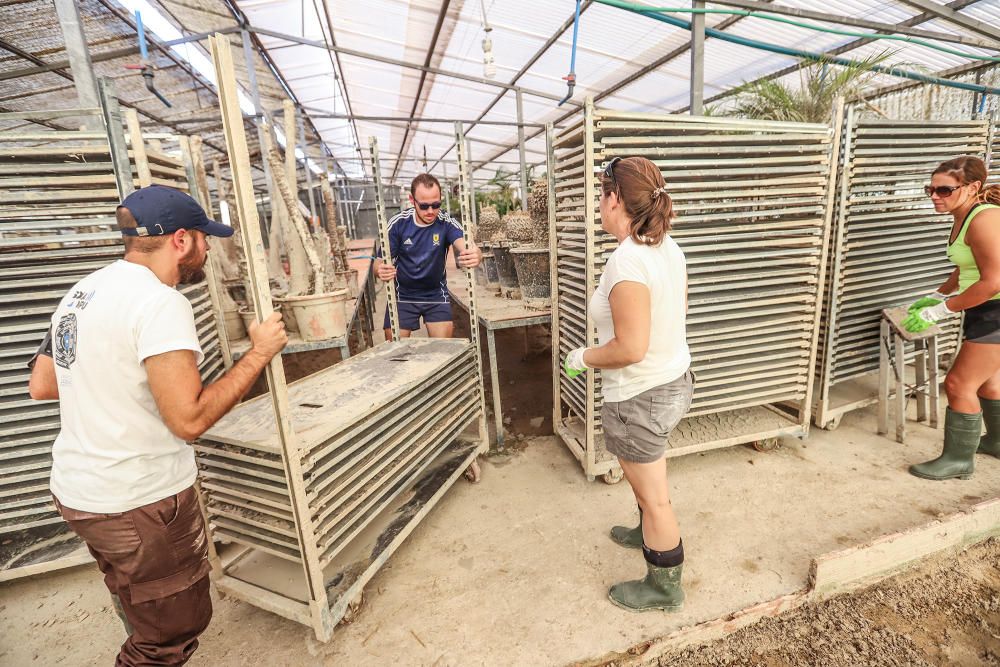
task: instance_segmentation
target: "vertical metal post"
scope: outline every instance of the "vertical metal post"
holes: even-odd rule
[[[925,422],[928,418],[928,405],[929,393],[927,385],[928,352],[927,347],[927,339],[917,339],[914,344],[915,391],[915,396],[918,422]]]
[[[99,106],[100,96],[91,60],[88,46],[78,8],[78,3],[71,0],[55,0],[55,6],[64,40],[71,71],[80,106],[84,108],[95,108]],[[85,124],[89,129],[100,130],[100,120],[93,116],[87,115]]]
[[[703,115],[704,111],[703,99],[704,91],[704,79],[705,13],[694,13],[691,19],[691,37],[690,56],[691,64],[690,87],[690,115],[697,116]],[[693,0],[692,9],[704,9],[706,3],[702,0]]]
[[[557,255],[558,249],[556,223],[555,164],[554,145],[554,130],[552,122],[547,122],[545,128],[546,150],[546,168],[549,238],[549,259],[551,302],[551,341],[553,408],[552,418],[553,432],[557,433],[561,417],[560,392],[560,374],[561,370],[559,336],[560,327],[559,312],[559,295]]]
[[[475,273],[475,269],[464,269],[468,298],[471,341],[476,353],[475,359],[479,393],[480,412],[479,427],[482,452],[488,449],[488,430],[486,424],[486,412],[485,391],[483,375],[483,358],[479,327]],[[455,122],[456,140],[456,153],[458,164],[459,189],[463,207],[474,211],[472,182],[467,151],[468,145],[461,122]],[[470,216],[462,215],[461,220],[464,241],[467,248],[473,244],[472,226]]]
[[[451,216],[451,203],[450,192],[451,188],[447,173],[447,164],[443,163],[443,170],[444,178],[443,180],[445,184],[444,190],[445,204],[445,208]]]
[[[840,171],[840,160],[845,110],[845,102],[843,98],[837,98],[832,118],[825,204],[820,239],[820,262],[814,307],[805,396],[800,403],[799,423],[807,433],[812,416],[813,396],[817,380],[815,371],[824,299],[824,290],[828,282],[826,278],[829,264],[831,229],[834,213],[837,178]],[[835,284],[836,274],[830,282],[832,291],[836,289]],[[839,260],[835,264],[835,270],[839,270]],[[832,327],[833,322],[827,322]]]
[[[906,382],[906,357],[905,342],[901,335],[893,328],[889,333],[892,338],[895,355],[895,365],[894,369],[895,383],[895,395],[894,399],[896,422],[896,441],[902,443],[905,438],[907,389]]]
[[[840,178],[838,198],[833,217],[834,234],[830,249],[833,253],[829,281],[829,291],[825,316],[826,328],[824,335],[824,358],[818,374],[820,385],[818,394],[817,419],[821,427],[826,425],[832,384],[832,370],[837,342],[836,324],[841,296],[839,283],[840,279],[844,252],[844,242],[848,220],[848,205],[851,186],[851,167],[854,145],[855,114],[854,107],[850,105],[847,109],[840,142],[841,168],[831,173],[831,179]]]
[[[928,366],[929,425],[932,428],[937,428],[939,424],[939,398],[940,394],[939,367],[939,361],[937,336],[933,336],[927,342]]]
[[[241,237],[250,276],[250,294],[259,318],[267,318],[273,313],[267,268],[256,208],[253,199],[253,186],[242,116],[238,103],[236,83],[228,37],[217,35],[210,39],[211,52],[217,75],[220,107],[233,178],[235,198],[242,230]],[[266,376],[276,423],[276,429],[282,452],[281,458],[289,492],[294,523],[310,600],[309,606],[317,638],[325,642],[331,637],[334,629],[319,555],[317,538],[305,490],[301,448],[291,423],[291,411],[282,359],[279,353],[266,366]]]
[[[106,128],[119,196],[122,200],[135,189],[125,136],[121,111],[116,95],[113,80],[101,77],[98,82],[99,104],[102,110],[103,120]]]
[[[470,165],[472,152],[471,147],[471,141],[467,139],[464,145],[467,163],[465,167],[467,171],[467,187],[469,192],[470,206],[470,211],[469,218],[473,228],[478,228],[478,214],[475,185]],[[459,158],[459,181],[461,190],[461,158]],[[464,129],[462,134],[464,135]]]
[[[392,265],[393,261],[388,231],[388,227],[382,188],[381,172],[377,138],[373,136],[369,138],[369,147],[372,166],[376,208],[376,214],[382,258],[385,263]],[[395,280],[386,281],[387,291],[387,307],[389,315],[391,334],[394,341],[400,341],[400,331],[397,306],[398,298]]]
[[[585,295],[591,295],[596,287],[596,263],[597,259],[596,242],[596,227],[600,224],[596,219],[595,211],[597,195],[596,191],[594,129],[594,99],[588,96],[585,101],[583,134],[584,153],[583,164],[584,192],[583,204],[584,210],[585,264]],[[585,449],[583,461],[585,473],[591,480],[595,474],[594,469],[596,465],[596,423],[597,412],[596,397],[596,371],[584,373],[586,387],[585,424]],[[596,346],[597,342],[596,328],[591,323],[589,317],[585,323],[584,342],[586,347]]]
[[[889,370],[892,351],[892,345],[888,320],[884,316],[880,319],[879,332],[879,359],[878,382],[877,427],[877,434],[883,435],[888,433],[888,417],[890,394],[890,385]]]
[[[521,211],[528,211],[528,188],[526,159],[525,136],[523,106],[523,97],[522,92],[519,88],[515,91],[516,97],[516,118],[518,125],[517,129],[520,177],[521,201]]]

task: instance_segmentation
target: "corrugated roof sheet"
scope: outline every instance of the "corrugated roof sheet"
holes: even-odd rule
[[[404,181],[421,169],[425,154],[434,171],[454,173],[454,129],[450,124],[422,122],[421,118],[455,118],[510,122],[517,118],[514,92],[497,87],[343,54],[331,57],[326,50],[258,34],[275,73],[258,53],[253,58],[265,108],[275,111],[285,94],[277,75],[308,110],[320,138],[349,174],[365,174],[368,136],[379,138],[384,177]],[[574,12],[573,0],[485,0],[498,81],[524,87],[524,119],[531,123],[561,122],[590,94],[603,106],[631,110],[680,111],[688,106],[690,65],[688,30],[595,2],[584,2],[576,56],[577,87],[572,102],[559,108],[555,99],[564,95],[572,42],[572,28],[562,30]],[[313,0],[237,0],[233,3],[253,26],[345,48],[476,77],[483,77],[483,18],[480,0]],[[709,14],[705,24],[737,36],[814,52],[843,51],[844,57],[862,57],[889,49],[888,63],[927,73],[960,72],[976,64],[972,59],[905,42],[874,41],[865,45],[856,37],[824,33],[760,18]],[[157,51],[157,85],[177,102],[175,109],[166,109],[143,88],[141,78],[122,67],[136,57],[98,62],[98,72],[116,77],[123,100],[169,124],[215,114],[216,98]],[[716,97],[747,81],[781,72],[794,85],[799,79],[796,58],[708,38],[705,50],[705,98]],[[781,7],[814,11],[896,25],[904,21],[925,30],[965,36],[987,44],[991,37],[926,13],[902,0],[776,0]],[[65,57],[52,2],[33,0],[0,8],[0,38],[49,62]],[[75,104],[72,83],[52,72],[0,82],[0,108],[22,109]],[[185,34],[238,26],[224,0],[150,0]],[[85,0],[80,6],[93,53],[99,53],[135,43],[135,31],[115,14],[116,0]],[[477,177],[488,178],[500,163],[517,161],[517,132],[514,126],[477,125],[468,130]],[[962,0],[950,3],[963,15],[993,27],[1000,18],[1000,0]],[[544,163],[544,144],[538,127],[528,127],[527,162]],[[174,125],[201,131],[210,143],[222,143],[217,123]],[[414,117],[414,122],[361,120],[322,117],[349,112],[361,116]],[[0,73],[30,66],[23,59],[0,50]],[[246,69],[238,35],[231,36],[238,73],[246,88]],[[950,44],[953,49],[973,54],[1000,56],[1000,38],[992,49]],[[803,18],[807,23],[864,33],[869,30]],[[898,84],[899,79],[884,75],[873,78],[873,86]],[[644,0],[644,6],[663,6],[663,0]],[[629,83],[625,81],[646,68],[651,71]],[[692,6],[689,0],[668,3],[683,8]]]

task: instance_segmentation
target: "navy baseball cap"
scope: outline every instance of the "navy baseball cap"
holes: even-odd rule
[[[152,185],[134,191],[121,202],[118,208],[127,208],[137,222],[137,228],[120,228],[122,235],[144,237],[170,234],[180,229],[195,229],[214,237],[229,237],[235,232],[232,227],[210,220],[203,209],[191,196],[177,189],[160,185]]]

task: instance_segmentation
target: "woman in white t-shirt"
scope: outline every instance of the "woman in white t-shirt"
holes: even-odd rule
[[[655,165],[643,157],[613,158],[601,176],[600,212],[603,229],[620,242],[608,259],[598,286],[589,303],[590,317],[597,327],[599,346],[570,351],[564,363],[565,372],[572,378],[590,368],[601,369],[604,404],[601,413],[606,449],[617,457],[639,505],[640,521],[636,528],[617,526],[611,529],[611,539],[625,547],[642,549],[647,565],[646,578],[613,585],[608,596],[618,606],[637,611],[653,609],[680,610],[684,597],[680,582],[684,551],[669,495],[665,459],[668,436],[688,410],[692,401],[693,383],[685,328],[687,281],[684,254],[668,234],[674,213],[662,176]]]

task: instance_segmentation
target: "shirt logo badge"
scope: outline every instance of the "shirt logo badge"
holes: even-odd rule
[[[404,241],[403,245],[413,245],[412,239],[408,238]]]
[[[440,234],[435,233],[434,235],[433,233],[433,244],[436,246],[440,245]]]
[[[69,313],[61,318],[55,330],[54,342],[55,362],[58,366],[68,369],[76,361],[77,341],[77,319],[74,313]]]

